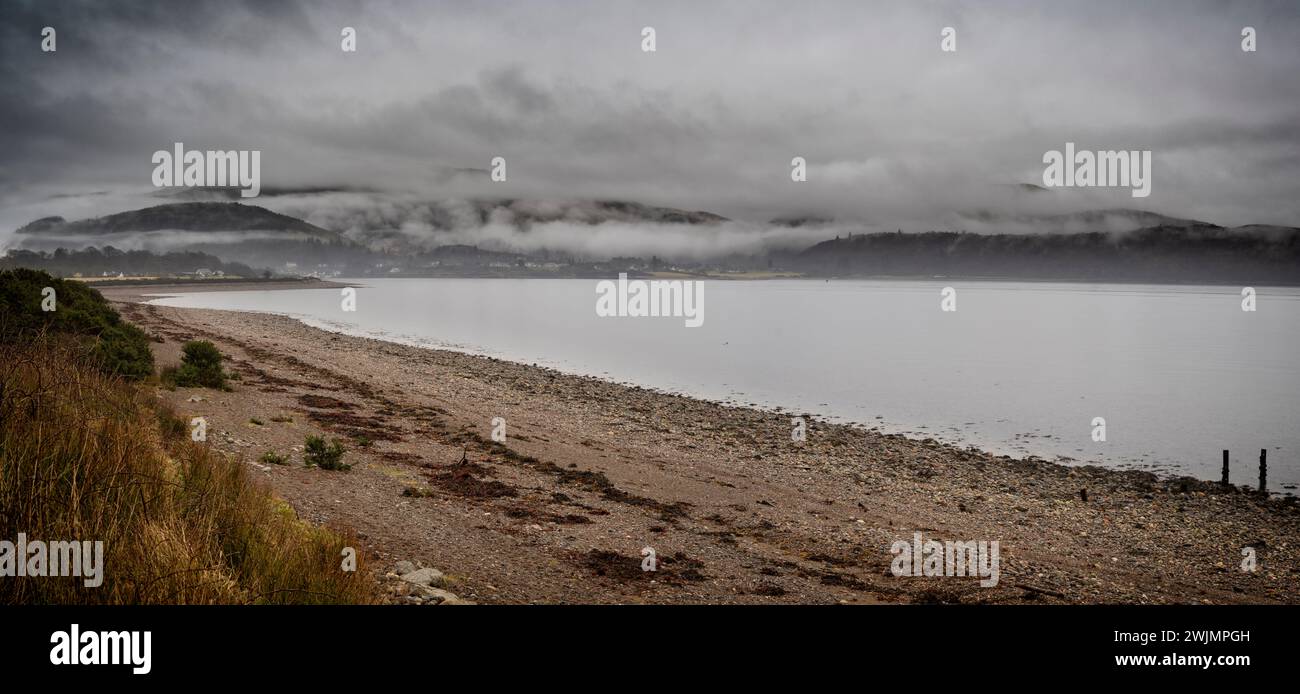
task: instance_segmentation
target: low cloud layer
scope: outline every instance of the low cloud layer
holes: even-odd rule
[[[1285,2],[1024,3],[1012,2],[429,3],[293,2],[108,3],[55,1],[9,3],[0,27],[0,236],[45,213],[77,218],[158,202],[149,186],[150,154],[178,142],[200,149],[260,149],[264,187],[343,186],[380,191],[398,201],[503,198],[542,200],[620,199],[715,212],[737,220],[701,235],[684,229],[546,224],[521,237],[512,225],[489,223],[461,241],[525,245],[543,243],[644,254],[662,246],[698,250],[779,245],[808,231],[761,225],[772,217],[816,215],[884,229],[971,228],[983,213],[1047,215],[1089,208],[1132,207],[1223,224],[1300,224],[1300,8]],[[1009,184],[1041,181],[1043,153],[1071,141],[1090,149],[1151,149],[1154,163],[1152,195],[1140,201],[1119,190],[1025,193]],[[341,214],[346,201],[317,197],[299,212],[313,221]],[[417,235],[430,220],[399,213],[393,229]],[[493,184],[485,173],[495,155],[507,159],[508,182]],[[809,162],[808,183],[790,182],[790,160],[799,155]],[[1249,24],[1259,30],[1257,53],[1240,51],[1240,30]],[[358,53],[338,50],[343,26],[357,27]],[[40,52],[40,30],[57,28],[58,52]],[[939,51],[940,29],[957,28],[957,52]],[[657,53],[640,51],[643,26],[657,29]],[[257,203],[290,213],[295,200],[268,198]],[[382,218],[390,204],[377,198],[369,214]]]

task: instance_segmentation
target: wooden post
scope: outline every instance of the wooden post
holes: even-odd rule
[[[1229,450],[1225,449],[1222,452],[1222,468],[1221,483],[1225,486],[1229,484]]]
[[[1259,491],[1266,494],[1267,463],[1266,460],[1267,453],[1267,449],[1261,449],[1259,460]]]

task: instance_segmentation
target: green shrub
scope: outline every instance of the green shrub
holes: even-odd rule
[[[266,451],[260,458],[260,462],[265,464],[284,465],[288,465],[288,458],[273,451]]]
[[[138,379],[150,376],[154,369],[148,336],[137,327],[125,322],[100,294],[81,282],[56,278],[42,271],[19,268],[0,272],[0,343],[18,343],[32,340],[39,332],[74,335],[92,358],[93,365],[104,373]],[[54,311],[42,311],[45,287],[54,289]]]
[[[329,470],[349,470],[352,466],[341,462],[344,449],[340,441],[336,439],[327,444],[323,438],[310,435],[305,438],[304,463],[308,468],[314,466]]]
[[[222,355],[213,343],[205,341],[188,341],[183,345],[182,370],[192,368],[196,375],[199,383],[205,387],[218,388],[224,388],[226,376],[221,367]]]
[[[164,384],[185,387],[204,387],[225,390],[227,376],[221,368],[222,355],[212,342],[205,341],[187,341],[182,348],[182,364],[178,367],[170,367],[164,370],[161,375]]]

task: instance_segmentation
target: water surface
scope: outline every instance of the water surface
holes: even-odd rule
[[[777,407],[1017,455],[1031,455],[1219,479],[1222,449],[1231,449],[1233,481],[1255,483],[1260,448],[1269,449],[1270,488],[1279,492],[1300,482],[1295,456],[1300,447],[1300,290],[1258,287],[1257,312],[1241,311],[1240,287],[1220,287],[944,281],[706,281],[704,325],[687,329],[682,318],[600,318],[595,314],[596,280],[492,279],[358,279],[357,311],[343,312],[337,289],[209,292],[167,297],[154,302],[172,306],[270,312],[292,316],[317,327],[418,345],[454,349],[734,403]],[[942,287],[957,289],[957,312],[940,311]],[[1105,418],[1106,442],[1092,440],[1094,417]]]

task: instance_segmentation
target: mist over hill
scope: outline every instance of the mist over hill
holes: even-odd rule
[[[17,234],[66,235],[99,235],[128,232],[173,230],[202,232],[215,231],[275,231],[290,235],[304,235],[328,241],[340,241],[338,233],[257,206],[208,202],[189,202],[159,205],[95,218],[69,222],[60,217],[49,217],[37,220],[18,229]]]
[[[1227,228],[1205,224],[1163,225],[1120,233],[1098,232],[1058,235],[979,234],[951,232],[857,234],[822,242],[804,251],[778,259],[780,266],[813,275],[866,277],[897,276],[1040,279],[1106,282],[1300,284],[1300,228],[1261,226]]]
[[[56,216],[39,219],[15,230],[19,249],[38,251],[71,250],[102,246],[161,254],[178,252],[208,254],[226,261],[260,267],[279,265],[289,262],[330,263],[344,260],[360,249],[336,232],[257,206],[234,203],[189,202],[165,204],[72,222]]]
[[[716,214],[624,201],[476,199],[429,200],[364,191],[319,190],[272,194],[263,202],[280,210],[234,202],[203,201],[170,203],[75,221],[55,216],[38,219],[16,230],[19,249],[40,252],[108,247],[110,256],[82,255],[88,266],[79,270],[75,259],[64,258],[60,269],[95,272],[122,259],[121,252],[171,254],[169,262],[138,260],[137,265],[176,268],[178,262],[231,263],[258,273],[269,268],[281,274],[544,276],[601,276],[620,271],[782,271],[829,277],[917,276],[1022,278],[1090,281],[1223,282],[1250,284],[1300,284],[1300,229],[1258,224],[1233,228],[1141,210],[1117,208],[1054,214],[966,213],[957,217],[966,229],[912,233],[865,222],[804,215],[757,223],[732,220]]]

